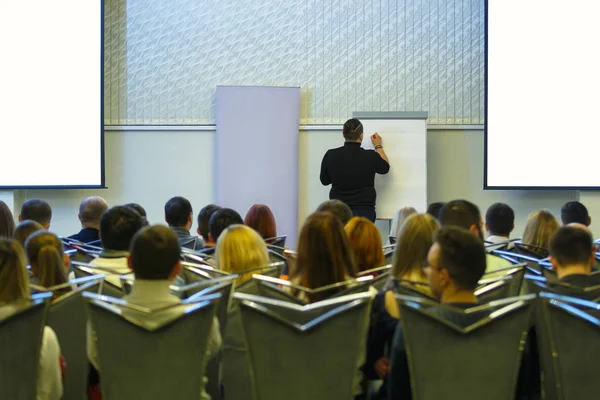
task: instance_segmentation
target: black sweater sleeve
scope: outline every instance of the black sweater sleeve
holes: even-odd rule
[[[323,158],[321,165],[320,178],[322,185],[328,185],[332,183],[331,179],[328,173],[327,168],[329,151],[328,151]]]
[[[375,150],[374,152],[374,156],[376,168],[376,172],[379,174],[386,174],[390,171],[390,167],[389,163],[384,160]]]

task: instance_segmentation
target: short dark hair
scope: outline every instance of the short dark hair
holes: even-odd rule
[[[442,226],[446,226],[453,225],[461,227],[468,230],[473,225],[480,227],[481,220],[481,215],[478,207],[474,204],[465,200],[454,200],[444,204],[440,211],[439,221]]]
[[[440,248],[440,258],[439,263],[441,268],[447,269],[455,285],[462,290],[474,290],[477,286],[486,269],[486,253],[483,243],[474,235],[469,231],[463,228],[454,226],[448,226],[440,229],[436,237],[436,241]]]
[[[143,218],[133,209],[126,206],[115,206],[106,211],[102,216],[100,222],[100,236],[104,249],[125,251],[129,249],[134,235],[143,227]]]
[[[508,237],[514,226],[514,221],[515,217],[513,209],[507,204],[498,202],[493,204],[487,209],[485,218],[490,232],[493,235],[503,236]]]
[[[432,216],[436,219],[439,219],[439,216],[441,209],[445,204],[445,202],[435,202],[430,204],[427,208],[426,213]]]
[[[208,236],[210,231],[209,225],[212,215],[216,212],[222,209],[220,206],[213,204],[209,204],[201,209],[198,215],[197,220],[198,227],[201,235],[205,242],[208,242],[209,240]]]
[[[209,223],[209,231],[214,241],[216,242],[223,231],[227,228],[232,225],[237,224],[243,225],[243,220],[239,213],[232,209],[228,208],[223,208],[215,212],[211,217]]]
[[[558,264],[564,266],[576,264],[585,264],[589,262],[593,252],[593,240],[590,234],[583,229],[571,226],[565,226],[558,229],[551,237],[549,247],[549,252],[552,257],[555,258]]]
[[[147,214],[145,209],[140,205],[136,203],[128,203],[123,205],[125,206],[123,207],[127,207],[136,211],[142,218],[143,226],[145,226],[149,224],[147,218]]]
[[[132,268],[136,279],[153,280],[167,280],[180,259],[181,248],[176,234],[168,227],[162,225],[146,226],[138,231],[134,237],[130,248]]]
[[[343,127],[343,135],[346,140],[358,140],[363,132],[363,126],[360,120],[354,118],[346,121]]]
[[[589,224],[589,216],[587,208],[583,204],[578,201],[570,201],[563,206],[561,210],[561,219],[564,224],[575,223],[579,223],[588,226]]]
[[[178,196],[174,197],[167,201],[164,208],[165,212],[165,219],[169,226],[174,227],[178,227],[185,226],[187,223],[190,215],[193,212],[191,204],[187,199],[183,197]]]
[[[50,206],[46,201],[39,199],[29,199],[22,205],[21,210],[21,220],[32,220],[37,222],[43,225],[49,224],[51,220],[52,216],[52,210]]]
[[[319,205],[316,211],[319,212],[329,212],[333,214],[341,222],[344,227],[353,216],[353,214],[349,206],[345,203],[339,200],[329,200],[324,202]]]

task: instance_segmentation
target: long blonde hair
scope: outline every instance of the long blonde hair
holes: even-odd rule
[[[412,215],[417,213],[416,209],[412,207],[404,207],[397,211],[393,219],[392,224],[392,228],[390,234],[393,237],[397,238],[401,227],[408,218]]]
[[[64,262],[64,254],[63,245],[59,238],[54,234],[46,231],[38,231],[31,235],[25,243],[26,252],[31,268],[32,273],[38,278],[41,286],[46,287],[51,287],[63,284],[67,282],[66,268]],[[55,293],[56,296],[61,293]]]
[[[216,245],[215,255],[218,267],[223,271],[234,274],[246,270],[263,266],[269,265],[269,254],[265,243],[261,236],[251,228],[243,225],[236,224],[230,226],[220,235]],[[253,274],[260,273],[260,271],[254,271],[254,272],[243,274],[238,277],[236,283],[240,284],[250,279]]]
[[[538,210],[531,213],[528,217],[521,242],[524,244],[534,246],[538,248],[548,249],[549,247],[550,238],[555,231],[559,229],[559,224],[557,220],[549,210]],[[532,248],[531,251],[540,251],[541,249]]]
[[[28,275],[26,267],[26,258],[22,247],[17,241],[10,239],[0,238],[0,302],[9,302],[26,299],[30,297],[30,292]]]
[[[423,269],[427,259],[427,255],[434,242],[434,237],[439,228],[437,220],[429,214],[413,214],[404,222],[398,234],[391,275],[396,278],[422,282],[428,281]]]

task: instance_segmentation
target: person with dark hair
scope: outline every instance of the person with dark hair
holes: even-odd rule
[[[102,215],[108,208],[108,204],[103,198],[96,196],[92,196],[84,199],[80,204],[78,217],[81,223],[82,227],[79,233],[69,236],[69,238],[74,239],[80,242],[85,243],[93,242],[99,240],[100,219]]]
[[[322,161],[320,175],[320,180],[323,185],[332,185],[328,198],[340,200],[347,204],[352,211],[354,216],[363,216],[374,222],[376,218],[376,193],[374,184],[375,174],[388,174],[390,167],[389,161],[382,145],[382,137],[377,133],[371,134],[370,139],[376,151],[361,149],[363,137],[363,124],[357,119],[350,119],[344,124],[343,131],[345,142],[343,147],[328,150]]]
[[[454,200],[445,204],[440,211],[439,222],[442,227],[451,226],[457,226],[469,231],[483,242],[482,218],[478,207],[474,204],[465,200]],[[510,266],[510,262],[494,255],[488,253],[487,258],[487,272],[492,272],[498,269],[506,268]]]
[[[147,226],[149,223],[147,219],[147,214],[145,209],[140,205],[136,203],[128,203],[123,205],[126,207],[130,208],[134,210],[142,217],[143,225]]]
[[[29,199],[23,203],[18,219],[19,222],[26,220],[32,220],[37,222],[42,225],[44,229],[48,230],[50,226],[52,215],[52,210],[50,206],[46,201],[39,199]]]
[[[316,210],[316,212],[330,212],[345,226],[353,216],[352,211],[349,206],[345,203],[339,200],[329,200],[320,204]]]
[[[223,208],[219,206],[214,204],[209,204],[201,209],[198,215],[197,220],[198,227],[197,228],[197,233],[202,236],[203,240],[204,248],[214,248],[217,244],[210,239],[210,230],[209,226],[210,220],[213,214],[222,209]]]
[[[560,282],[580,287],[586,287],[595,284],[590,278],[590,274],[595,261],[595,248],[591,234],[588,228],[582,224],[575,223],[570,225],[559,228],[551,237],[549,249],[550,254],[549,258],[553,268],[556,272]]]
[[[439,220],[439,215],[441,210],[445,203],[446,202],[435,202],[430,204],[427,208],[426,213],[432,216],[437,220]]]
[[[222,232],[230,226],[236,224],[243,225],[243,220],[239,213],[232,209],[228,208],[223,208],[215,212],[214,212],[210,219],[209,224],[209,238],[211,242],[216,243]]]
[[[169,226],[176,234],[179,239],[179,243],[184,247],[190,248],[194,250],[200,250],[203,246],[203,242],[201,237],[193,236],[189,232],[193,223],[193,210],[191,204],[186,198],[179,196],[169,199],[164,207],[165,215],[165,220]]]
[[[244,224],[259,233],[263,239],[269,239],[277,236],[276,223],[274,214],[268,206],[263,204],[254,204],[248,211],[244,219]]]
[[[486,230],[488,233],[487,243],[492,244],[500,244],[497,246],[488,246],[487,251],[496,250],[508,250],[514,247],[513,243],[508,241],[511,233],[514,228],[514,221],[515,217],[513,209],[508,205],[504,203],[494,203],[487,210],[485,218],[486,219],[485,226]]]
[[[25,220],[20,222],[16,228],[14,232],[13,239],[21,244],[21,246],[25,247],[25,243],[29,236],[36,232],[44,229],[42,225],[35,221],[29,220]]]
[[[561,219],[563,225],[567,225],[571,223],[578,223],[587,226],[591,226],[591,217],[589,216],[587,208],[581,203],[577,201],[570,201],[563,206],[561,210]]]
[[[15,225],[13,215],[10,209],[4,201],[0,201],[0,237],[9,238],[9,239],[13,237],[15,229]]]

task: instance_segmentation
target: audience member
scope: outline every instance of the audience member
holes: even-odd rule
[[[277,236],[275,217],[269,207],[263,204],[254,204],[248,211],[244,219],[244,224],[258,232],[263,239],[269,239]]]
[[[381,235],[377,227],[371,221],[364,217],[354,217],[345,225],[344,229],[349,239],[354,256],[358,272],[361,272],[382,266],[384,263],[384,255],[382,247]]]
[[[193,210],[190,202],[184,197],[176,196],[167,201],[164,208],[165,216],[165,220],[169,226],[176,234],[181,245],[195,250],[200,250],[203,246],[202,238],[191,236],[190,232],[193,222]]]
[[[32,275],[31,283],[40,286],[47,288],[67,283],[67,272],[70,265],[70,259],[68,255],[64,253],[64,247],[62,241],[54,234],[45,230],[41,230],[32,234],[25,243],[25,248]],[[53,297],[55,298],[69,291],[69,287],[59,290],[54,290]]]
[[[561,219],[563,225],[567,225],[571,223],[579,223],[587,226],[591,226],[591,217],[589,216],[587,208],[581,203],[577,201],[570,201],[563,206],[561,210]]]
[[[12,238],[14,234],[15,226],[14,219],[12,213],[10,209],[4,201],[0,201],[0,238]]]
[[[392,227],[390,232],[390,236],[397,238],[399,230],[404,222],[412,215],[417,213],[416,209],[412,207],[404,207],[397,211],[393,219],[392,223]]]
[[[248,226],[235,224],[230,226],[222,232],[217,242],[215,254],[218,268],[226,272],[236,274],[240,274],[235,284],[240,284],[250,279],[253,274],[261,273],[260,270],[247,273],[241,273],[243,271],[265,266],[269,264],[269,254],[265,242],[257,232]]]
[[[339,200],[329,200],[320,204],[315,212],[328,212],[332,213],[335,217],[339,219],[344,227],[353,216],[352,211],[349,206],[345,203]]]
[[[13,239],[0,238],[0,310],[12,307],[13,302],[27,301],[30,297],[30,289],[24,252],[20,244]],[[62,396],[63,392],[61,373],[61,352],[56,333],[49,327],[45,326],[42,332],[37,387],[37,399],[59,400]],[[11,343],[5,343],[8,347]]]
[[[437,220],[439,220],[439,214],[441,210],[445,203],[446,202],[436,202],[429,204],[428,209],[427,207],[426,213],[432,216]]]
[[[20,214],[18,217],[19,222],[26,220],[32,220],[37,222],[42,225],[44,229],[48,230],[50,226],[52,215],[52,210],[50,206],[46,201],[39,199],[29,199],[22,205]]]
[[[84,199],[80,204],[78,217],[81,223],[82,227],[79,233],[69,236],[69,238],[74,239],[80,242],[87,243],[97,241],[99,240],[99,236],[100,220],[102,215],[108,208],[108,204],[103,198],[96,196],[92,196]]]
[[[220,206],[213,204],[209,204],[201,209],[198,215],[197,221],[198,225],[197,231],[199,235],[201,235],[203,239],[203,244],[204,248],[214,248],[217,244],[211,240],[210,235],[210,231],[209,227],[210,219],[214,213],[222,209]]]
[[[20,222],[15,229],[13,237],[22,247],[25,247],[25,243],[29,236],[36,232],[44,229],[42,225],[35,221],[29,220],[25,220]]]
[[[542,259],[548,257],[548,249],[551,235],[559,228],[559,223],[549,210],[540,210],[532,212],[528,217],[521,242],[521,246],[518,248],[520,253]]]
[[[140,205],[136,203],[128,203],[123,205],[136,211],[142,218],[143,226],[147,226],[149,223],[147,219],[147,214],[145,209]]]
[[[513,243],[508,241],[510,237],[510,234],[514,228],[514,223],[515,217],[513,209],[508,205],[504,203],[493,203],[488,209],[485,216],[485,227],[488,234],[487,243],[492,244],[497,244],[497,246],[486,246],[486,250],[509,250],[514,247]]]
[[[209,238],[211,242],[217,243],[218,240],[223,231],[232,225],[239,224],[243,224],[243,221],[240,215],[235,210],[228,208],[222,208],[214,213],[211,217],[209,223]]]
[[[465,200],[454,200],[445,204],[441,209],[439,217],[440,224],[444,227],[454,225],[468,230],[483,242],[482,221],[480,211],[476,205]],[[510,262],[490,254],[487,254],[487,273],[511,266]]]
[[[595,282],[591,280],[589,275],[595,262],[595,248],[591,234],[585,225],[582,224],[572,225],[561,227],[552,235],[549,246],[550,260],[553,268],[556,272],[560,282],[580,287],[594,286]]]
[[[128,262],[135,275],[135,280],[130,294],[123,297],[124,300],[131,304],[147,308],[151,310],[161,308],[180,303],[180,299],[170,293],[169,288],[171,281],[177,277],[181,267],[180,255],[181,249],[178,238],[172,230],[164,226],[155,225],[146,227],[137,232],[132,241]],[[101,370],[98,363],[97,346],[97,338],[92,326],[88,329],[88,356],[92,364],[99,372],[101,377]],[[217,318],[214,318],[211,337],[208,348],[209,357],[216,355],[221,347],[221,338]],[[201,399],[210,399],[203,389]]]

